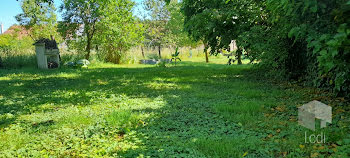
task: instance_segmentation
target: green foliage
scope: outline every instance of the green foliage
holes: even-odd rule
[[[349,70],[349,37],[350,20],[349,22],[350,4],[346,1],[327,1],[321,2],[314,0],[308,1],[297,1],[293,2],[287,1],[283,1],[283,3],[277,3],[273,1],[268,1],[267,8],[271,11],[270,18],[273,28],[279,31],[279,35],[285,35],[286,37],[284,41],[291,41],[289,43],[292,47],[284,51],[287,57],[284,70],[297,74],[296,77],[303,77],[305,73],[307,79],[313,81],[314,85],[332,90],[336,94],[344,96],[349,96],[350,93],[349,88],[350,75]],[[296,67],[296,69],[287,69],[297,64],[302,66],[300,67]]]
[[[169,20],[166,25],[166,27],[169,31],[168,35],[168,41],[169,45],[173,46],[184,47],[188,46],[195,47],[199,45],[199,42],[197,42],[191,39],[188,34],[184,29],[184,21],[185,17],[181,11],[182,2],[172,2],[167,5],[167,7],[166,7],[170,14],[169,16],[170,16]]]
[[[158,67],[162,67],[163,68],[167,67],[167,63],[164,61],[158,61],[156,65]]]
[[[147,0],[143,2],[144,11],[145,10],[147,11],[145,17],[141,20],[144,25],[145,29],[144,35],[145,39],[143,43],[144,47],[158,48],[158,53],[161,58],[161,52],[160,54],[162,48],[167,47],[175,46],[184,47],[188,46],[195,47],[199,45],[198,42],[194,41],[188,37],[188,33],[184,29],[184,16],[181,12],[181,8],[182,2],[173,1],[167,5],[163,0]]]
[[[11,34],[4,34],[0,35],[0,53],[1,63],[2,67],[9,68],[19,68],[25,66],[31,66],[36,64],[35,54],[33,50],[35,48],[31,45],[33,44],[33,40],[29,37],[22,37],[20,40],[18,33],[15,32]]]
[[[157,54],[153,53],[149,54],[147,54],[147,58],[150,59],[158,60],[161,59]]]
[[[176,62],[175,63],[175,67],[176,66],[177,60],[181,61],[180,56],[179,58],[180,52],[178,51],[178,47],[177,47],[174,53],[175,54],[172,54],[171,62],[172,61]]]
[[[97,38],[101,44],[100,48],[102,52],[105,56],[105,61],[119,64],[121,63],[121,59],[126,52],[132,47],[140,43],[143,39],[142,32],[143,34],[143,26],[137,22],[133,15],[131,11],[134,5],[133,1],[127,0],[120,0],[116,1],[112,0],[107,0],[102,4],[104,9],[103,14],[105,18],[101,19],[97,24],[97,28],[99,31]]]
[[[276,85],[271,83],[263,77],[256,76],[251,65],[241,65],[227,66],[223,64],[225,60],[219,64],[209,63],[190,61],[182,61],[178,66],[167,69],[144,65],[93,64],[86,70],[61,68],[49,71],[44,71],[33,68],[6,70],[0,72],[0,93],[0,157],[139,157],[243,157],[307,157],[317,152],[319,157],[348,157],[350,144],[349,137],[349,111],[343,109],[346,102],[325,99],[321,101],[327,104],[331,103],[334,109],[333,121],[331,125],[327,125],[327,144],[304,144],[304,138],[305,128],[299,126],[295,118],[298,106],[316,97],[324,97],[324,94],[311,89],[288,85]]]
[[[170,13],[167,8],[165,2],[162,0],[147,0],[143,2],[143,7],[147,12],[147,13],[143,19],[141,19],[145,27],[144,37],[145,37],[144,45],[147,47],[158,48],[159,57],[161,57],[161,48],[169,44],[169,37],[170,31],[166,26],[168,22],[170,17]]]
[[[239,137],[241,138],[223,138],[219,139],[207,138],[202,138],[194,142],[195,146],[198,150],[202,152],[208,157],[220,158],[223,157],[244,157],[249,154],[250,156],[254,155],[264,157],[262,156],[268,157],[268,155],[264,154],[259,155],[259,153],[257,152],[261,152],[263,151],[253,151],[257,148],[256,147],[262,144],[262,141],[255,138],[245,138]]]
[[[260,10],[259,5],[250,0],[248,1],[229,0],[227,1],[218,0],[212,1],[198,1],[198,3],[194,3],[190,0],[184,0],[183,3],[182,10],[185,16],[185,29],[189,34],[195,41],[202,41],[206,47],[205,52],[210,48],[210,53],[216,55],[223,49],[229,49],[229,45],[233,39],[237,39],[239,35],[247,31],[255,19],[259,19],[257,12],[257,10]],[[237,56],[238,61],[240,61],[242,53],[238,53]],[[238,44],[239,49],[241,44],[239,42]]]
[[[16,33],[12,33],[14,34],[4,34],[0,35],[0,51],[5,53],[9,53],[12,51],[20,51],[18,50],[33,48],[32,43],[33,45],[33,41],[32,39],[28,37],[24,37],[21,39],[18,38],[18,34]]]
[[[301,0],[293,1],[288,0],[278,1],[273,0],[259,1],[252,0],[244,1],[233,0],[221,1],[196,1],[184,0],[182,9],[185,16],[185,30],[196,40],[201,40],[208,44],[213,54],[217,53],[222,49],[227,49],[229,42],[234,39],[237,39],[238,48],[245,51],[245,55],[250,59],[259,61],[259,65],[277,74],[276,76],[283,78],[308,81],[305,83],[312,83],[316,86],[326,88],[333,91],[338,95],[349,96],[349,54],[349,17],[350,5],[348,0],[334,1]]]
[[[78,37],[79,44],[75,46],[80,46],[84,45],[84,47],[78,47],[75,49],[85,50],[86,53],[85,58],[89,61],[90,54],[92,47],[92,42],[94,38],[96,31],[96,24],[103,16],[102,6],[100,10],[100,7],[104,1],[92,0],[88,1],[82,0],[64,0],[62,5],[60,9],[63,14],[63,22],[60,23],[59,30],[64,38],[67,40],[76,40]]]
[[[116,1],[108,0],[99,1],[95,0],[87,2],[83,0],[65,0],[61,10],[65,12],[63,13],[64,21],[60,25],[60,31],[64,37],[68,40],[69,47],[79,51],[86,51],[85,59],[89,59],[91,50],[95,47],[101,59],[102,58],[107,61],[119,64],[121,60],[123,53],[141,41],[143,37],[140,32],[142,32],[142,25],[138,24],[132,14],[131,10],[134,5],[134,3],[128,0],[120,0]]]
[[[9,68],[16,68],[26,66],[35,66],[36,62],[33,44],[35,40],[43,38],[50,38],[51,36],[55,38],[57,42],[61,42],[62,40],[61,36],[58,34],[57,30],[56,15],[55,13],[56,9],[53,3],[49,1],[45,0],[21,0],[20,2],[22,13],[18,14],[15,18],[19,22],[21,26],[17,26],[15,25],[12,27],[14,31],[6,35],[1,35],[0,44],[0,58],[2,58],[4,67]]]
[[[140,116],[134,113],[133,114],[131,110],[119,110],[113,112],[107,116],[106,117],[107,124],[112,127],[115,127],[120,129],[123,134],[124,134],[131,131],[130,130],[135,128],[139,125],[141,121]]]
[[[350,40],[349,41],[350,33],[350,27],[346,24],[341,24],[338,29],[337,32],[332,35],[330,34],[323,34],[320,39],[315,39],[309,42],[308,47],[313,50],[311,51],[317,55],[317,60],[319,64],[319,82],[325,86],[332,87],[337,94],[345,92],[349,93],[350,90],[348,86],[350,82],[350,69],[349,65],[350,61],[348,57],[350,57],[350,46],[349,48]],[[308,38],[311,39],[312,37]]]
[[[56,13],[55,15],[56,8],[55,8],[53,3],[46,2],[42,1],[32,0],[21,0],[21,6],[23,13],[16,15],[16,19],[21,25],[25,26],[30,36],[35,40],[42,38],[49,38],[51,34],[52,35],[56,37],[58,37],[58,35],[56,27],[57,26],[56,19]]]

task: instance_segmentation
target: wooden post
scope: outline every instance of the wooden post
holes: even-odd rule
[[[143,46],[141,46],[141,50],[143,58],[145,58],[145,56]]]

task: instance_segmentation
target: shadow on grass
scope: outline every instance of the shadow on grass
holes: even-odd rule
[[[152,114],[143,127],[134,128],[127,138],[132,142],[134,138],[140,140],[134,143],[134,147],[118,153],[126,157],[148,156],[153,157],[203,157],[207,156],[220,157],[240,157],[246,153],[253,157],[261,157],[274,156],[267,150],[260,147],[267,134],[259,133],[242,128],[242,124],[248,127],[257,125],[262,113],[262,107],[269,107],[278,102],[282,94],[256,78],[252,78],[250,74],[250,66],[246,65],[234,66],[188,62],[184,62],[174,67],[163,68],[147,66],[131,68],[121,67],[94,68],[83,70],[62,69],[50,71],[45,71],[29,69],[24,72],[20,70],[7,70],[0,73],[0,87],[7,87],[0,89],[0,114],[2,118],[0,127],[3,128],[16,123],[18,117],[38,112],[49,112],[73,106],[86,107],[98,104],[119,104],[119,100],[106,101],[114,95],[124,95],[130,98],[144,98],[163,101],[162,106],[155,108],[146,107],[132,110],[135,114]],[[31,128],[37,128],[41,126],[51,126],[51,122],[41,122]],[[6,115],[13,115],[11,118]]]

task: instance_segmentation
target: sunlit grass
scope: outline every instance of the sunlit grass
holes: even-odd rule
[[[166,68],[153,65],[129,64],[119,65],[99,63],[94,63],[87,69],[77,69],[63,68],[49,71],[30,68],[11,70],[5,70],[0,72],[0,155],[6,157],[43,157],[47,156],[72,157],[82,157],[86,156],[95,157],[107,156],[114,157],[148,157],[243,157],[278,157],[286,154],[292,157],[309,156],[314,150],[314,145],[304,143],[303,136],[305,130],[296,123],[297,107],[310,100],[305,91],[273,84],[255,76],[251,70],[253,65],[225,65],[227,58],[219,57],[210,57],[210,64],[205,63],[205,58],[199,57],[184,60],[177,65],[168,64]],[[335,134],[334,130],[329,130],[327,136],[331,142],[327,147],[344,138],[346,132],[342,129]],[[339,121],[339,125],[345,126],[346,122]],[[301,143],[306,147],[300,148]]]
[[[260,146],[263,145],[261,140],[257,138],[248,138],[237,136],[238,137],[216,138],[218,139],[212,138],[203,138],[196,140],[194,140],[194,146],[205,155],[208,157],[218,158],[227,157],[244,157],[247,155],[249,155],[249,151],[256,149]],[[262,155],[257,155],[260,156],[264,156]]]

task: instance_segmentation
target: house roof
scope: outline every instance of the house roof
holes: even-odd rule
[[[22,38],[26,36],[30,36],[29,35],[30,30],[26,29],[24,26],[16,25],[12,25],[8,30],[3,33],[4,34],[10,34],[12,35],[16,33],[18,36],[18,38]]]

